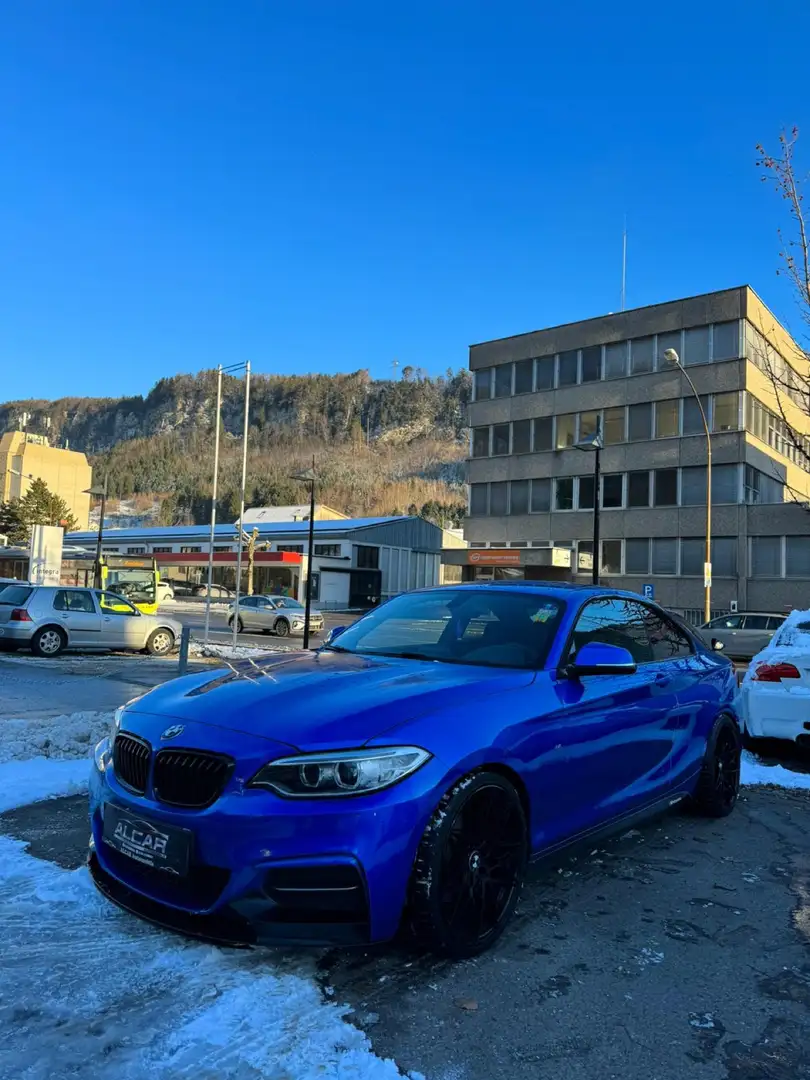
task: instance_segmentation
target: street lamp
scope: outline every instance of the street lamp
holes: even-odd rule
[[[101,565],[102,538],[106,505],[108,482],[108,474],[105,473],[103,485],[95,485],[83,492],[101,499],[94,571],[94,586],[97,590],[102,588]]]
[[[670,348],[664,351],[663,356],[666,361],[676,366],[687,381],[697,402],[706,437],[707,455],[707,483],[705,554],[704,570],[705,608],[705,622],[709,622],[711,618],[711,580],[712,574],[711,549],[712,461],[711,434],[702,402],[691,378],[682,365],[679,355],[675,349]]]
[[[601,428],[601,424],[598,420],[596,431],[575,444],[576,448],[584,452],[593,452],[595,456],[594,465],[594,507],[593,530],[592,581],[593,585],[599,585],[600,545],[600,494],[601,454],[604,444]]]
[[[305,617],[303,646],[306,651],[309,647],[311,600],[313,565],[315,502],[315,460],[313,456],[312,467],[304,472],[291,476],[290,479],[310,484],[310,508],[308,538],[308,565],[305,594]]]

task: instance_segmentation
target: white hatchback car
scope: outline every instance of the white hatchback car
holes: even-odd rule
[[[810,611],[795,611],[790,613],[769,644],[752,659],[741,686],[741,715],[747,735],[752,738],[773,738],[810,743]]]

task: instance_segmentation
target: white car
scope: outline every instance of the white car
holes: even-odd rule
[[[170,582],[161,579],[157,583],[157,599],[158,605],[167,600],[174,600],[175,596],[174,590]]]
[[[776,632],[768,645],[752,659],[741,686],[741,715],[747,735],[752,738],[773,738],[810,743],[810,611],[796,611],[789,614],[781,628]]]

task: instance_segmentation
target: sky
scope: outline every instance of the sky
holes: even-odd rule
[[[778,237],[786,209],[754,168],[758,141],[775,147],[780,130],[808,120],[806,81],[797,44],[810,34],[810,7],[794,3],[715,0],[674,5],[436,0],[378,1],[142,0],[138,2],[3,0],[0,45],[0,126],[5,166],[0,173],[0,399],[145,393],[161,377],[249,360],[258,373],[340,372],[368,368],[374,377],[391,377],[394,360],[437,374],[466,365],[468,344],[619,310],[623,221],[628,229],[627,307],[748,283],[796,333],[800,319],[784,282],[777,278]],[[810,169],[810,124],[798,155]]]

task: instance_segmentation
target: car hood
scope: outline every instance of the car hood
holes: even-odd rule
[[[149,714],[211,725],[283,742],[304,751],[358,747],[415,718],[451,707],[456,709],[479,704],[482,698],[531,684],[536,674],[526,671],[354,655],[327,651],[291,653],[258,662],[241,662],[229,668],[178,679],[154,689],[128,708],[128,712]]]

